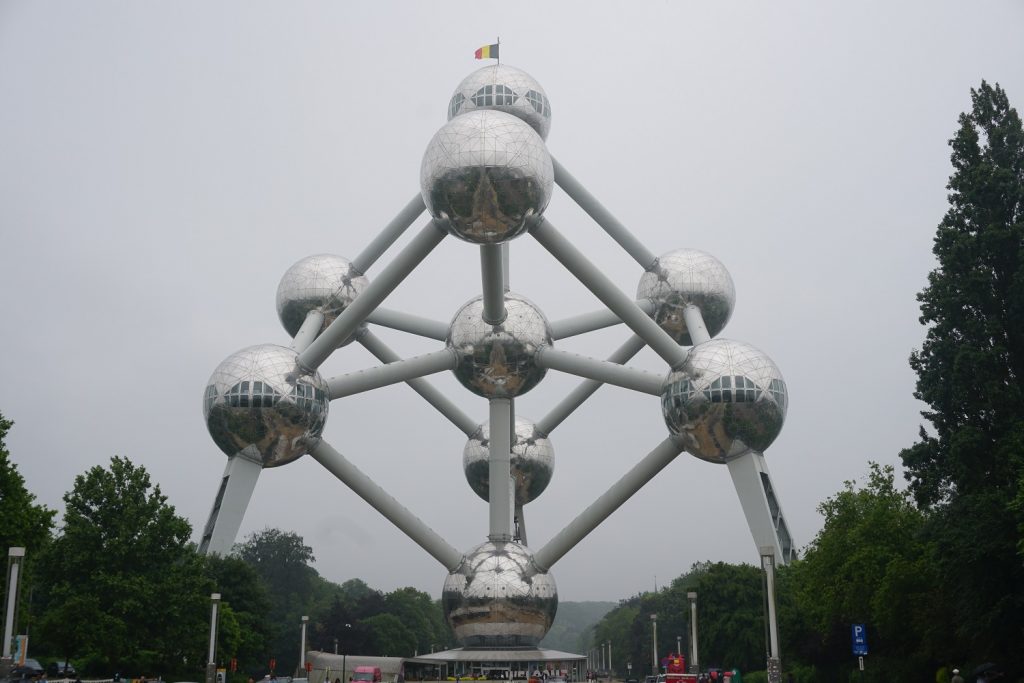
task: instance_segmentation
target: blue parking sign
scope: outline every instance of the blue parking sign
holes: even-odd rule
[[[865,624],[851,624],[852,650],[853,656],[863,656],[868,654],[868,649],[866,637],[866,629]]]

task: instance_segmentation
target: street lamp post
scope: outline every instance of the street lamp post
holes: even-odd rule
[[[309,617],[305,615],[301,617],[301,642],[300,647],[299,670],[301,672],[305,672],[306,635],[307,625]],[[302,677],[302,673],[297,673],[295,677]]]
[[[696,604],[697,596],[696,592],[691,591],[686,594],[690,602],[691,612],[691,660],[690,673],[699,673],[698,638],[697,613],[697,608]]]
[[[609,639],[607,642],[608,656],[608,667],[607,669],[609,673],[609,680],[611,677],[611,673],[613,669],[612,658],[612,643]]]
[[[346,670],[347,658],[347,651],[349,643],[347,641],[347,646],[343,655],[342,679],[342,683],[347,683],[348,679]],[[351,623],[345,623],[344,625],[345,629],[351,629]],[[348,638],[348,634],[346,631],[346,641]]]
[[[681,655],[682,654],[681,643],[682,636],[677,635],[677,646],[676,653]]]
[[[659,672],[657,646],[657,614],[653,612],[650,616],[652,623],[652,675],[657,676]]]
[[[218,592],[211,594],[211,617],[208,662],[206,669],[206,683],[215,683],[216,675],[216,642],[218,618],[218,608],[221,596]]]

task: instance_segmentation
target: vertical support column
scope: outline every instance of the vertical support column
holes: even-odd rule
[[[15,616],[17,609],[17,600],[21,565],[25,554],[25,547],[10,547],[8,555],[7,584],[3,638],[3,647],[0,653],[5,660],[12,660],[12,643],[14,635]]]
[[[512,508],[514,501],[512,487],[510,463],[511,439],[511,400],[506,398],[492,398],[489,405],[490,433],[489,456],[489,508],[490,532],[488,537],[491,542],[506,542],[512,540]]]
[[[206,669],[206,683],[215,683],[216,677],[216,645],[218,614],[218,608],[221,596],[218,592],[211,594],[211,617],[209,647],[208,662]]]
[[[775,558],[776,548],[769,546],[760,547],[762,566],[765,573],[765,582],[767,606],[767,615],[769,638],[767,667],[769,683],[779,683],[781,678],[781,670],[779,652],[777,617],[776,610],[775,581]]]

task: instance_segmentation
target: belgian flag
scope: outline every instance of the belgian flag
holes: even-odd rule
[[[499,48],[500,44],[492,44],[478,48],[475,52],[475,59],[499,59]]]

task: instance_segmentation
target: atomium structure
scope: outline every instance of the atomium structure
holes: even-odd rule
[[[551,626],[558,605],[552,569],[556,562],[683,451],[706,462],[727,465],[757,548],[785,564],[795,553],[763,455],[784,426],[788,400],[785,381],[771,358],[749,344],[719,337],[732,315],[736,296],[730,274],[715,257],[694,249],[678,249],[656,257],[551,156],[545,141],[551,122],[551,105],[544,90],[528,73],[499,64],[476,70],[457,87],[448,105],[448,119],[425,148],[420,174],[421,190],[354,260],[328,254],[309,256],[286,270],[277,292],[277,314],[291,340],[287,346],[262,344],[233,353],[215,369],[203,393],[203,412],[210,435],[229,460],[200,546],[205,553],[229,553],[260,472],[308,454],[434,557],[448,572],[441,595],[445,614],[460,644],[468,648],[535,648]],[[456,549],[330,445],[322,436],[332,401],[404,381],[466,435],[463,464],[468,484],[489,506],[487,541],[466,551]],[[543,493],[553,477],[555,460],[550,434],[606,382],[660,399],[668,435],[575,519],[535,552],[527,544],[524,507]],[[444,323],[380,307],[386,298],[449,234],[480,252],[481,290]],[[530,235],[602,302],[606,309],[550,323],[536,303],[509,291],[510,241]],[[635,297],[624,293],[559,232],[546,214],[556,184],[636,261],[641,270]],[[549,371],[569,373],[585,380],[537,422],[515,415],[514,400],[541,384]],[[634,333],[604,361],[561,349],[563,339],[623,323]],[[487,400],[489,418],[481,424],[464,413],[424,378],[448,370],[468,391]],[[326,379],[318,371],[326,359],[351,341],[363,345],[383,365]],[[373,333],[374,324],[432,339],[442,344],[433,352],[402,360]],[[418,234],[372,277],[366,273],[425,210],[430,217]],[[662,375],[624,366],[643,347],[650,346],[666,365]]]

